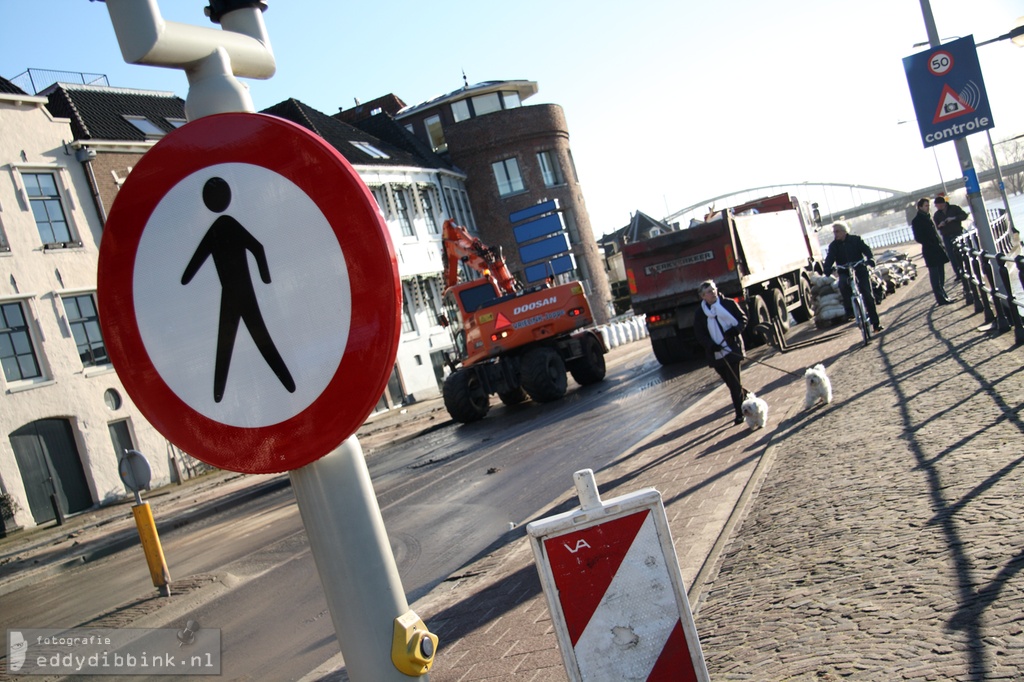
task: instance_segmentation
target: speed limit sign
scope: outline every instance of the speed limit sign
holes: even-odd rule
[[[954,61],[952,56],[948,51],[940,50],[933,54],[930,58],[928,64],[929,71],[934,75],[939,76],[947,73],[953,67]]]

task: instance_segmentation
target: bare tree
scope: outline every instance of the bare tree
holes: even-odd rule
[[[1001,168],[1007,194],[1017,194],[1024,193],[1024,172],[1007,173],[1005,169],[1006,165],[1024,161],[1024,137],[1018,136],[995,145],[996,153]],[[974,156],[974,166],[980,173],[994,168],[990,149],[986,147]],[[985,194],[998,195],[998,186],[994,182],[989,186],[985,188]]]

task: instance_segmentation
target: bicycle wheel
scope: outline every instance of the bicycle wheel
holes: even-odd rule
[[[868,345],[871,335],[870,329],[863,301],[859,296],[854,296],[852,300],[853,309],[856,322],[862,334],[864,342],[864,346]]]

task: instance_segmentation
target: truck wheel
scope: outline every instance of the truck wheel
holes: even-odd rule
[[[748,317],[749,318],[746,332],[744,334],[745,345],[750,348],[758,347],[765,344],[766,340],[759,334],[753,331],[755,327],[760,324],[772,325],[769,311],[766,303],[761,295],[754,295],[746,300]]]
[[[567,388],[567,380],[565,364],[557,352],[551,348],[544,347],[530,350],[523,356],[521,364],[521,379],[523,387],[534,401],[543,403],[557,400],[564,396]]]
[[[799,294],[801,306],[793,311],[793,317],[799,323],[807,322],[814,317],[813,298],[809,281],[806,277],[801,275],[799,278]]]
[[[489,397],[480,382],[478,377],[474,371],[458,370],[446,378],[443,388],[443,395],[445,407],[452,418],[460,423],[470,423],[481,419],[488,413],[490,406]]]
[[[682,345],[678,338],[674,337],[660,338],[657,339],[652,337],[651,342],[655,356],[659,363],[663,365],[669,365],[681,362],[688,359],[689,355]]]
[[[507,392],[499,392],[498,396],[502,403],[508,406],[512,406],[520,404],[529,399],[529,395],[521,386],[515,389]]]
[[[592,335],[586,334],[581,340],[583,355],[579,358],[570,361],[567,366],[573,378],[579,385],[584,386],[602,381],[606,374],[606,366],[603,349],[600,342]]]
[[[769,293],[771,301],[771,309],[772,317],[778,320],[781,328],[784,333],[789,331],[790,327],[789,318],[785,297],[781,290],[777,288],[772,288]]]

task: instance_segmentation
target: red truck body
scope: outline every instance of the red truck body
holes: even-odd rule
[[[694,341],[692,329],[694,315],[700,302],[696,289],[704,280],[713,280],[722,294],[745,303],[752,325],[776,319],[788,330],[790,312],[798,322],[811,318],[810,275],[821,271],[821,252],[812,222],[804,214],[798,201],[787,194],[780,194],[717,212],[702,223],[623,246],[623,259],[634,312],[646,315],[651,341],[657,358],[665,365],[692,356]]]

